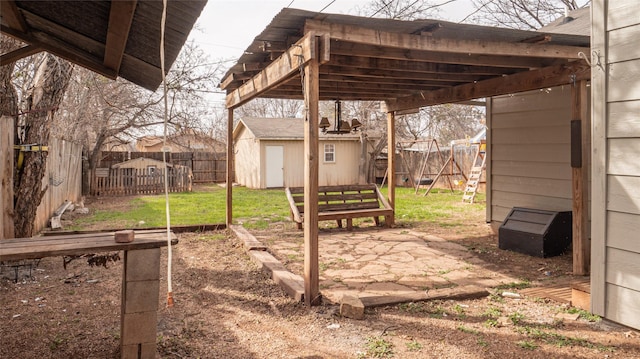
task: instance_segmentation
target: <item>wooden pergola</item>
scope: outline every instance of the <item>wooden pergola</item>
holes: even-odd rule
[[[385,102],[387,115],[388,149],[394,149],[396,112],[445,103],[452,103],[568,84],[574,89],[573,120],[587,119],[586,82],[590,76],[590,66],[580,57],[589,54],[589,36],[554,34],[453,23],[436,20],[401,21],[319,13],[287,8],[282,10],[253,42],[223,78],[220,87],[226,91],[226,106],[228,110],[227,209],[227,225],[232,224],[233,120],[234,109],[255,98],[279,98],[304,100],[305,106],[305,186],[304,265],[305,303],[312,306],[319,298],[318,237],[317,202],[318,168],[319,100],[368,100]],[[589,243],[586,233],[588,218],[588,200],[587,171],[580,166],[573,166],[574,212],[574,273],[587,274],[589,266]],[[578,154],[584,164],[589,154],[585,135],[589,125],[582,124],[582,134],[578,133]],[[395,176],[390,175],[388,185],[388,202],[395,208]],[[394,174],[394,156],[389,155],[388,172]]]

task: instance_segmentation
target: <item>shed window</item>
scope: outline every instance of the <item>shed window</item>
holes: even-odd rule
[[[324,147],[324,162],[327,163],[334,163],[335,161],[335,148],[334,144],[325,144]]]

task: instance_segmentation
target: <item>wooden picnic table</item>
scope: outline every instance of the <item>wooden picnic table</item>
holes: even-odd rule
[[[14,261],[57,256],[71,256],[102,252],[124,251],[121,305],[121,358],[156,358],[157,311],[159,303],[160,253],[161,247],[167,246],[166,230],[141,230],[135,232],[134,242],[124,243],[117,243],[114,239],[115,232],[110,232],[55,236],[10,239],[0,240],[0,262]],[[176,236],[172,233],[172,244],[178,243]]]

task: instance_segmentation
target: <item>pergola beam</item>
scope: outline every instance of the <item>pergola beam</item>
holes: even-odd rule
[[[474,99],[501,95],[557,86],[571,83],[575,81],[590,79],[590,67],[585,61],[579,60],[567,64],[552,66],[545,68],[486,80],[433,91],[424,92],[403,98],[387,101],[389,111],[399,111],[440,104],[464,101]]]
[[[366,44],[411,50],[434,51],[448,53],[493,55],[504,56],[527,56],[546,58],[556,58],[579,59],[579,52],[588,53],[590,48],[585,47],[545,44],[515,43],[495,41],[459,39],[449,38],[438,38],[402,33],[389,32],[348,25],[322,22],[317,20],[306,20],[304,32],[314,31],[319,34],[329,33],[332,39]]]
[[[317,59],[316,44],[318,40],[313,32],[306,35],[281,56],[270,64],[251,79],[226,96],[226,108],[234,108],[240,106],[255,97],[276,86],[297,73],[312,59]]]
[[[10,63],[17,61],[21,59],[35,54],[44,50],[36,46],[30,45],[25,46],[7,53],[0,56],[0,67]]]
[[[137,4],[137,0],[123,1],[111,1],[111,5],[110,11],[108,28],[105,47],[104,60],[104,65],[109,68],[113,69],[117,72],[119,72],[128,38],[135,11]]]
[[[24,33],[26,33],[28,29],[25,21],[16,4],[14,0],[4,0],[0,2],[0,13],[2,13],[2,18],[7,25],[9,27],[17,31]]]

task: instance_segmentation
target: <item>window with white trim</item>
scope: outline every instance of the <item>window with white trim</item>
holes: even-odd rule
[[[333,144],[324,144],[324,162],[327,163],[335,163],[335,145]]]

